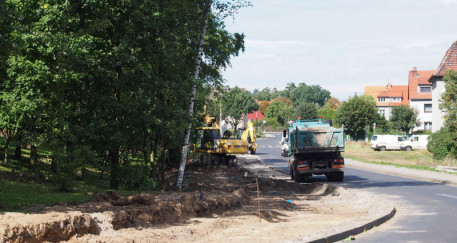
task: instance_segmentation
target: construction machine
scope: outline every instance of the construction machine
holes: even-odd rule
[[[249,121],[247,125],[247,128],[240,128],[238,131],[238,137],[245,141],[247,141],[248,147],[248,149],[252,155],[256,153],[257,144],[256,143],[256,131],[254,125],[252,121]]]
[[[222,131],[218,121],[214,116],[204,115],[202,120],[205,126],[196,128],[196,139],[194,148],[194,152],[201,153],[201,160],[205,165],[214,164],[236,165],[236,154],[247,154],[249,149],[247,141],[240,138],[232,138],[229,131],[225,131],[222,136]]]

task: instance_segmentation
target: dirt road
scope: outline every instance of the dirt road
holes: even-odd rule
[[[184,184],[184,192],[175,192],[171,191],[143,194],[128,198],[122,197],[115,193],[99,195],[99,200],[75,206],[60,205],[47,208],[43,211],[32,213],[7,213],[0,215],[0,242],[8,241],[19,242],[63,241],[76,242],[256,242],[299,242],[315,240],[360,226],[389,213],[393,208],[392,203],[377,196],[363,191],[349,190],[325,183],[296,184],[248,157],[238,160],[239,165],[244,167],[229,168],[220,166],[209,168],[193,165],[187,169]]]

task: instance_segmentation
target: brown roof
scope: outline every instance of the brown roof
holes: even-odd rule
[[[365,86],[365,95],[368,95],[373,97],[376,102],[376,106],[392,106],[409,105],[408,86],[406,85],[398,85],[394,86],[394,85],[389,84],[385,86]],[[402,98],[401,102],[378,102],[378,97],[400,97]]]
[[[432,95],[430,91],[430,93],[420,93],[419,90],[419,86],[430,86],[429,80],[431,76],[435,73],[435,70],[418,71],[416,67],[414,67],[413,70],[409,71],[409,77],[408,81],[409,91],[409,99],[432,99]]]
[[[456,70],[457,72],[457,42],[456,40],[447,51],[442,60],[436,71],[433,75],[429,80],[431,83],[434,79],[439,78],[444,76],[447,70]]]

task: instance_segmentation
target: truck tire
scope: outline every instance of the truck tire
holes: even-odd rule
[[[412,147],[410,146],[408,146],[404,149],[407,151],[412,151]]]
[[[294,179],[294,174],[293,170],[291,166],[289,166],[290,176],[293,181]]]
[[[386,151],[386,147],[385,146],[381,146],[379,150],[382,151]]]
[[[341,172],[330,172],[327,174],[326,175],[328,180],[334,182],[342,182],[344,179],[344,172],[340,171]]]
[[[342,182],[344,179],[344,172],[342,171],[340,172],[336,172],[337,177],[336,175],[336,181],[338,182]]]
[[[294,167],[293,173],[294,179],[294,181],[300,183],[305,181],[305,175],[303,174],[299,174],[297,168]]]

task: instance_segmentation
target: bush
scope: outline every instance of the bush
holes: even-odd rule
[[[121,189],[128,190],[139,190],[154,191],[159,189],[158,182],[153,179],[149,177],[150,170],[149,166],[143,165],[128,165],[120,167],[120,173],[123,175],[119,177],[119,181]]]
[[[437,132],[432,134],[429,138],[429,140],[427,146],[428,151],[432,153],[434,158],[439,160],[443,160],[444,159],[448,156],[456,153],[456,149],[453,145],[453,142],[449,132],[446,128],[442,128]]]

